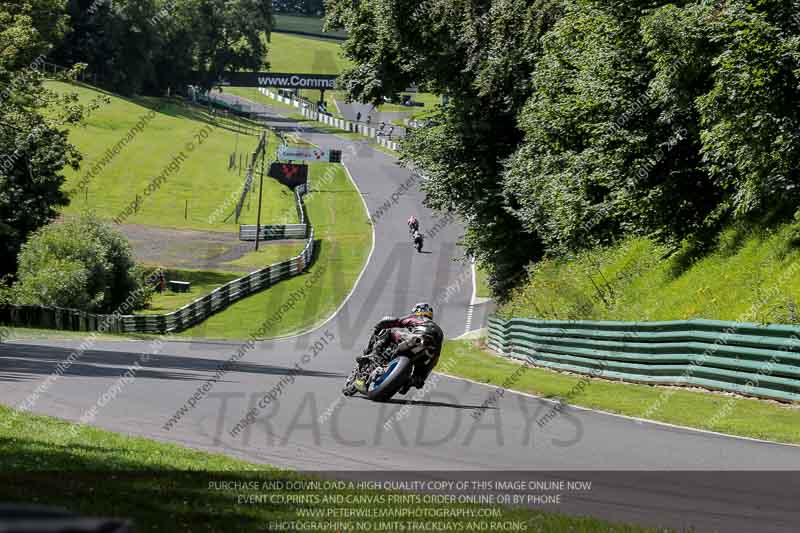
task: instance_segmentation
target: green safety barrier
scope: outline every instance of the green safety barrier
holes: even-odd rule
[[[609,379],[652,384],[694,386],[784,401],[800,401],[800,327],[788,325],[762,325],[750,323],[706,320],[643,322],[589,321],[550,321],[521,318],[504,319],[494,316],[489,318],[488,346],[505,356],[528,361],[532,364],[557,370],[586,374]]]

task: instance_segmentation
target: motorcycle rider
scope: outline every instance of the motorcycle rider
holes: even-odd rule
[[[357,357],[358,363],[363,363],[371,359],[373,351],[385,348],[391,341],[391,335],[383,336],[381,340],[376,342],[379,333],[384,330],[398,328],[414,329],[422,325],[429,330],[434,338],[434,345],[429,347],[429,357],[427,364],[415,366],[410,382],[399,394],[406,394],[411,386],[421,389],[427,378],[438,362],[444,337],[442,330],[433,320],[433,308],[430,304],[424,302],[415,304],[410,314],[403,317],[385,317],[376,324],[368,345],[365,349],[362,356]]]
[[[412,215],[408,220],[407,222],[409,229],[409,233],[413,234],[416,230],[417,232],[419,228],[419,222],[416,217]]]
[[[413,241],[415,246],[417,246],[417,250],[420,251],[422,250],[423,242],[423,237],[421,233],[417,230],[415,230],[412,236]]]

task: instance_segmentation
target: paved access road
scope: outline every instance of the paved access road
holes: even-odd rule
[[[416,180],[390,156],[335,136],[306,131],[303,135],[322,146],[344,150],[346,165],[374,219],[374,249],[357,286],[339,312],[320,328],[302,336],[259,343],[213,385],[206,396],[165,430],[165,424],[240,346],[234,342],[168,342],[137,372],[137,377],[96,413],[96,426],[224,453],[247,460],[308,470],[425,470],[442,477],[442,471],[505,471],[533,479],[547,471],[596,482],[595,490],[567,497],[565,503],[549,510],[594,515],[615,520],[709,531],[795,531],[797,526],[798,475],[778,482],[769,477],[704,471],[797,470],[800,466],[800,448],[753,441],[665,426],[568,407],[552,416],[553,403],[513,393],[491,396],[496,389],[443,376],[432,376],[429,394],[380,405],[358,398],[342,398],[339,387],[378,317],[405,313],[417,300],[435,301],[438,320],[449,337],[462,335],[472,294],[472,281],[467,264],[457,262],[462,228],[455,223],[443,224],[436,237],[427,241],[428,254],[413,253],[404,221],[414,212],[424,228],[433,228],[438,220],[424,208]],[[31,410],[77,421],[150,347],[149,341],[98,341],[40,396]],[[20,341],[0,344],[0,401],[8,405],[22,403],[80,343],[80,339],[61,341]],[[231,437],[231,431],[250,408],[258,408],[255,422]],[[289,297],[273,287],[276,307]],[[293,123],[273,116],[272,123],[293,128]],[[679,470],[695,471],[694,475],[674,475]],[[615,477],[601,471],[626,471]],[[263,317],[253,316],[254,330]],[[480,417],[475,409],[488,402]],[[483,320],[479,309],[472,322]]]

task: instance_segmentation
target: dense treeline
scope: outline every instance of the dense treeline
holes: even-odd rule
[[[51,62],[66,65],[86,62],[90,73],[95,74],[99,84],[120,94],[163,94],[168,90],[181,90],[189,83],[210,86],[224,69],[257,69],[264,66],[268,38],[273,25],[271,0],[68,0],[66,8],[69,18],[69,32],[53,52]],[[190,75],[192,71],[200,72],[199,77]]]
[[[81,157],[77,149],[69,143],[66,128],[80,123],[86,110],[73,95],[61,95],[47,89],[42,83],[43,60],[68,30],[68,21],[60,0],[5,1],[0,7],[0,277],[16,271],[16,258],[22,244],[32,232],[55,218],[58,207],[65,205],[69,200],[60,188],[64,178],[62,171],[66,165],[76,169]]]
[[[789,0],[742,0],[682,2],[571,0],[433,0],[427,1],[327,0],[328,25],[349,30],[344,52],[356,65],[342,77],[350,97],[376,102],[413,82],[452,98],[435,116],[433,124],[412,134],[405,144],[405,160],[425,172],[428,202],[433,208],[456,211],[466,222],[465,246],[490,268],[490,283],[501,298],[519,282],[527,264],[546,255],[558,255],[612,241],[624,235],[646,234],[668,244],[689,240],[703,248],[729,221],[773,213],[792,213],[798,204],[800,153],[800,4]]]

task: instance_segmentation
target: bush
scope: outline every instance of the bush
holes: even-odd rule
[[[13,287],[13,297],[18,304],[35,304],[71,308],[100,313],[109,313],[119,309],[122,314],[144,307],[152,296],[152,288],[144,286],[144,272],[134,261],[129,243],[124,236],[92,216],[84,216],[75,220],[60,224],[51,224],[36,232],[23,247],[19,257],[18,281]]]

